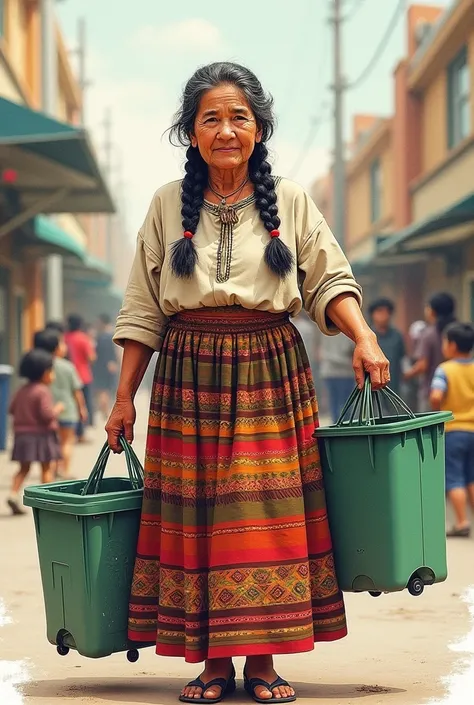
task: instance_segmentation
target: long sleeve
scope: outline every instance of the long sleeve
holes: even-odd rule
[[[324,334],[331,335],[338,333],[337,329],[331,325],[326,314],[327,305],[339,295],[348,293],[353,294],[362,306],[362,295],[361,288],[355,280],[349,263],[326,222],[312,201],[308,198],[308,207],[309,213],[306,221],[313,219],[314,226],[310,229],[308,234],[300,239],[298,249],[298,266],[301,277],[301,290],[304,306],[312,319]]]
[[[159,216],[157,212],[154,198],[144,224],[138,234],[136,252],[128,283],[122,308],[119,314],[114,335],[114,342],[123,346],[123,341],[127,339],[140,342],[156,351],[160,350],[167,325],[168,319],[161,310],[159,302],[160,274],[163,260]]]

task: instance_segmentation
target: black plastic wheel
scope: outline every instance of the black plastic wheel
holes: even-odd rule
[[[382,592],[378,591],[369,591],[369,594],[373,597],[377,597],[381,596]]]
[[[408,584],[408,589],[409,593],[413,596],[419,596],[423,593],[425,585],[423,581],[418,577],[414,577],[416,578],[412,578]]]
[[[136,649],[132,649],[127,652],[127,658],[129,662],[134,663],[138,661],[139,659],[139,651]]]
[[[70,649],[62,644],[58,644],[57,647],[57,653],[62,656],[66,656],[69,653]]]

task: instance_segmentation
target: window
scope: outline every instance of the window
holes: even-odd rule
[[[465,46],[448,67],[448,147],[452,149],[470,134],[470,124],[471,120],[470,111],[470,74],[467,50]]]
[[[371,210],[371,222],[374,223],[380,220],[382,213],[382,175],[380,161],[381,160],[377,159],[371,164],[370,171],[370,188]]]

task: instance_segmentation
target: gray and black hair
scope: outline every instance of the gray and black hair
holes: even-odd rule
[[[265,92],[258,78],[248,69],[238,64],[227,62],[218,62],[199,68],[189,80],[184,89],[180,106],[170,129],[170,140],[173,145],[186,147],[185,175],[183,180],[181,197],[182,201],[181,215],[184,232],[194,235],[197,229],[204,200],[204,194],[208,180],[208,167],[198,149],[191,146],[191,139],[201,98],[206,91],[223,84],[230,84],[240,89],[245,96],[253,113],[262,136],[261,142],[257,143],[249,160],[249,176],[255,188],[255,203],[267,232],[278,231],[281,222],[278,213],[277,199],[271,165],[268,160],[268,150],[266,144],[274,132],[275,122],[272,96]],[[171,266],[175,275],[181,278],[190,278],[194,271],[198,256],[191,235],[175,241],[172,246]],[[265,249],[265,261],[271,270],[284,279],[293,268],[294,258],[289,248],[277,237],[271,237]]]

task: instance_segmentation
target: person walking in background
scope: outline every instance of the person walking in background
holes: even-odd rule
[[[63,322],[49,320],[45,326],[45,330],[52,330],[56,332],[62,337],[64,337],[66,331],[66,327]]]
[[[321,340],[320,353],[320,372],[328,393],[329,405],[332,422],[336,423],[346,402],[354,388],[354,377],[353,364],[354,344],[349,338],[343,335],[323,336]]]
[[[313,323],[308,315],[305,311],[301,311],[297,316],[292,319],[292,323],[298,330],[302,338],[306,348],[311,368],[313,370],[317,371],[317,349],[316,336],[317,326]]]
[[[394,302],[387,298],[380,298],[372,302],[369,308],[369,316],[372,328],[376,334],[378,343],[390,363],[391,382],[390,385],[391,389],[398,394],[400,393],[402,377],[402,363],[406,354],[405,343],[402,334],[397,328],[393,326],[392,321],[395,310]]]
[[[33,462],[40,462],[42,472],[42,483],[53,482],[52,463],[60,459],[60,447],[57,435],[58,424],[57,419],[64,408],[62,403],[54,404],[50,386],[54,378],[53,357],[49,352],[34,349],[26,354],[21,361],[19,371],[20,376],[28,381],[20,388],[11,401],[9,412],[13,418],[14,441],[12,459],[21,465],[13,479],[10,493],[7,500],[8,505],[14,515],[23,514],[20,493]]]
[[[406,379],[406,374],[417,361],[417,356],[423,333],[427,327],[427,323],[421,319],[412,323],[409,328],[408,335],[408,339],[409,351],[403,362],[403,375],[405,391],[405,400],[412,411],[419,411],[421,407],[420,402],[420,381],[419,377],[413,377],[410,379]]]
[[[64,358],[66,347],[63,335],[61,338],[57,331],[51,328],[36,333],[34,340],[35,348],[47,351],[53,355],[54,378],[51,385],[51,390],[55,404],[62,403],[64,408],[58,419],[59,429],[58,429],[61,453],[60,470],[57,474],[61,479],[70,479],[70,465],[78,421],[86,422],[88,414],[82,389],[82,383],[73,364]]]
[[[446,328],[443,335],[442,346],[444,356],[447,361],[441,364],[436,370],[432,381],[430,402],[433,410],[448,410],[453,412],[454,420],[446,424],[446,491],[454,510],[456,519],[453,528],[447,532],[447,537],[470,537],[471,528],[467,513],[468,502],[474,512],[474,361],[473,357],[474,341],[474,328],[471,324],[455,323]]]
[[[81,383],[87,409],[87,421],[79,421],[77,428],[77,436],[78,442],[84,442],[85,429],[86,425],[93,425],[93,411],[92,388],[93,377],[92,364],[96,358],[96,354],[91,337],[83,330],[83,319],[78,315],[73,314],[68,317],[68,330],[65,336],[65,340],[68,350],[69,358],[75,367]]]
[[[419,406],[419,412],[430,410],[430,403],[431,385],[435,371],[444,359],[442,351],[442,335],[447,326],[455,321],[455,300],[449,293],[441,292],[432,296],[425,309],[425,317],[428,324],[420,337],[419,343],[415,352],[416,361],[412,368],[406,372],[404,376],[407,381],[417,377],[421,377]]]
[[[111,324],[111,318],[106,314],[102,314],[99,318],[97,329],[96,344],[96,358],[93,369],[94,377],[94,389],[96,394],[97,406],[106,421],[112,408],[112,399],[115,394],[118,370],[117,347],[113,341],[113,334],[114,330]]]

